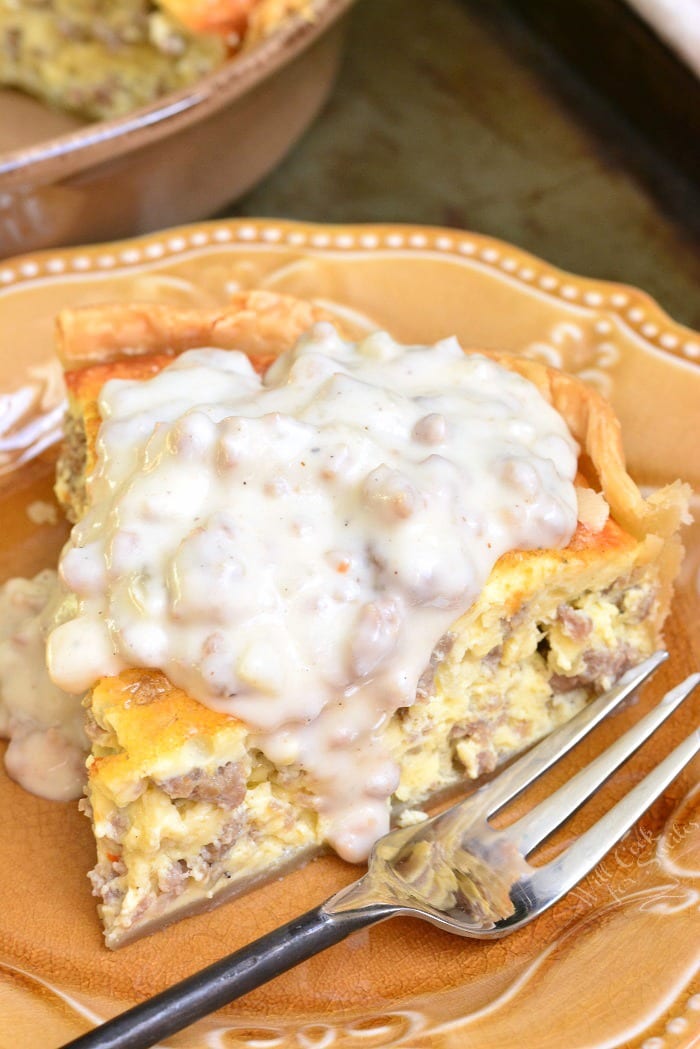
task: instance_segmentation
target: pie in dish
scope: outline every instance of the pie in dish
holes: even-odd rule
[[[437,793],[480,775],[548,732],[658,646],[681,553],[678,532],[688,493],[678,482],[644,499],[625,470],[618,422],[600,395],[571,377],[525,359],[498,353],[463,353],[452,339],[431,348],[400,348],[386,335],[373,335],[354,348],[334,330],[327,315],[307,302],[251,291],[220,310],[177,310],[154,305],[88,307],[59,315],[58,344],[69,392],[69,419],[56,490],[76,526],[59,569],[69,593],[48,647],[51,674],[68,692],[84,690],[91,748],[85,806],[94,828],[98,862],[90,875],[110,948],[190,913],[211,906],[331,845],[348,859],[360,860],[389,819],[420,820],[420,806]],[[475,428],[462,431],[457,392],[433,389],[433,374],[459,375],[466,360]],[[473,481],[493,513],[488,519],[462,502],[460,486]],[[408,416],[396,390],[377,391],[373,377],[387,374],[402,384],[418,415]],[[458,475],[445,450],[448,430],[458,430],[466,465]],[[402,441],[414,451],[409,474],[391,464]],[[303,407],[293,420],[278,407],[293,395]],[[212,403],[230,385],[234,415]],[[461,547],[454,536],[466,534],[483,545]],[[387,460],[377,459],[372,441],[378,433]],[[171,547],[161,580],[154,564]],[[416,672],[408,673],[393,659],[398,651]],[[249,570],[261,548],[270,559]],[[292,658],[301,650],[312,654],[303,666]],[[535,449],[525,462],[519,440]],[[207,500],[223,484],[226,499]]]
[[[57,107],[94,120],[116,118],[174,91],[195,83],[205,74],[221,65],[230,55],[259,41],[291,16],[313,17],[313,0],[177,0],[121,0],[117,3],[91,0],[0,0],[0,83],[26,91]]]

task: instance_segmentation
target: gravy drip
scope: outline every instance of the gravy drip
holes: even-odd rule
[[[330,324],[318,324],[260,378],[244,354],[210,349],[189,350],[149,381],[111,380],[101,393],[97,467],[89,483],[90,511],[75,528],[60,561],[60,576],[77,600],[77,610],[48,637],[48,663],[53,681],[68,692],[81,693],[99,678],[133,666],[158,668],[200,702],[245,721],[258,748],[291,776],[299,774],[329,843],[348,860],[360,861],[389,824],[389,799],[398,782],[398,770],[386,751],[382,733],[393,712],[414,702],[417,683],[439,638],[477,597],[496,559],[507,550],[565,546],[576,527],[575,477],[578,450],[562,419],[529,382],[480,355],[466,356],[453,338],[429,347],[403,347],[381,332],[356,345],[343,341]]]
[[[33,579],[11,579],[0,588],[0,736],[10,739],[4,760],[8,774],[26,790],[51,800],[63,801],[81,797],[86,777],[85,756],[87,741],[83,728],[84,712],[79,698],[65,693],[52,682],[48,675],[45,657],[46,635],[54,621],[54,611],[58,593],[56,572],[45,569]]]

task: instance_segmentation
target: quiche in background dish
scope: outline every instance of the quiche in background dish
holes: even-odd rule
[[[386,826],[390,811],[401,821],[421,819],[419,807],[440,791],[485,773],[559,724],[658,646],[681,553],[677,530],[688,499],[685,486],[675,483],[644,499],[624,468],[619,424],[601,396],[571,377],[512,355],[467,352],[476,428],[464,479],[495,505],[492,521],[462,505],[445,433],[460,424],[447,391],[411,385],[434,368],[461,369],[462,352],[453,340],[428,348],[400,348],[387,336],[373,336],[352,348],[314,306],[283,296],[254,292],[238,295],[225,310],[179,310],[153,305],[86,307],[59,316],[58,343],[69,392],[70,416],[56,492],[77,525],[59,571],[70,593],[49,644],[49,668],[67,691],[88,691],[85,701],[91,746],[85,807],[93,825],[98,857],[91,878],[109,948],[223,900],[329,846],[357,861]],[[349,431],[383,431],[387,456],[405,442],[424,488],[381,461],[365,476],[357,472]],[[274,411],[276,391],[296,384],[302,403],[307,388],[331,399],[320,414],[335,436],[329,446],[307,440],[312,430]],[[314,652],[305,666],[295,666],[276,614],[287,590],[307,613],[317,637],[294,636]],[[373,375],[395,363],[419,414],[412,424],[396,394],[352,379],[358,353]],[[244,400],[250,390],[272,405],[231,422],[213,402],[228,382]],[[199,513],[221,473],[260,491],[258,504],[244,488],[225,488],[230,502],[206,516]],[[490,473],[511,492],[513,504],[502,507],[479,468],[490,459],[492,425],[505,435]],[[535,521],[536,540],[504,550],[489,570],[483,558],[527,518]],[[248,552],[271,548],[286,527],[301,546],[284,546],[246,582]],[[336,663],[324,662],[334,640],[331,621],[347,605],[353,614]],[[239,613],[231,603],[238,587],[250,604],[231,649],[227,626]],[[332,697],[323,704],[302,675],[319,663]],[[341,540],[327,541],[323,484],[329,484]],[[161,579],[145,550],[165,548],[163,527],[174,546]],[[471,561],[454,541],[454,526],[484,541]],[[197,661],[189,660],[190,626],[208,621]],[[236,518],[237,502],[265,509],[249,521]],[[412,675],[391,662],[397,649],[420,670]],[[110,443],[117,435],[121,465],[109,475]],[[554,471],[565,487],[543,493],[540,483]],[[170,656],[162,624],[167,621],[180,639]],[[288,549],[305,550],[310,562],[286,564]],[[115,626],[126,604],[134,616],[123,629]],[[160,468],[173,469],[165,488],[155,483]],[[533,458],[523,461],[520,441],[533,443]],[[519,398],[530,406],[527,417],[516,417]],[[275,469],[278,459],[292,463],[291,475]],[[101,604],[106,577],[112,580],[108,604]],[[358,387],[363,386],[364,412],[356,412]],[[362,505],[347,501],[349,492],[361,492]],[[280,578],[268,593],[268,570]],[[299,706],[283,706],[294,693]]]
[[[0,0],[0,83],[26,91],[56,107],[96,121],[120,117],[171,92],[193,84],[232,55],[272,32],[286,19],[293,16],[313,17],[313,0],[194,0],[121,0],[117,3],[95,0]]]

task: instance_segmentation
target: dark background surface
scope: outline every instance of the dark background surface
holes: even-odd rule
[[[569,22],[554,27],[550,16],[545,32],[532,12],[543,0],[531,0],[526,21],[517,0],[360,0],[350,14],[345,59],[334,93],[313,127],[270,177],[226,211],[227,215],[284,217],[325,222],[405,221],[464,228],[500,237],[575,273],[634,284],[654,296],[675,319],[700,329],[700,188],[691,176],[699,143],[688,120],[697,110],[687,101],[698,83],[679,62],[671,86],[667,86],[674,59],[617,0],[582,0],[569,10]],[[624,96],[654,89],[654,81],[667,84],[654,99],[658,107],[638,106],[647,125],[626,111]],[[585,20],[587,3],[596,9],[596,22],[579,34],[576,19]],[[605,3],[616,18],[606,24]]]

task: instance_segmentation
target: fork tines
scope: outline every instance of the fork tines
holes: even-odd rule
[[[548,863],[533,869],[527,880],[527,915],[518,907],[512,918],[498,924],[507,932],[530,920],[533,911],[539,912],[564,895],[621,839],[700,749],[700,727],[696,729],[585,833],[581,834],[573,844]],[[580,772],[524,816],[500,833],[514,844],[523,856],[527,856],[575,811],[630,755],[634,753],[700,683],[700,673],[695,673],[667,693],[653,709]],[[566,726],[528,754],[512,768],[512,783],[505,786],[511,798],[533,780],[532,767],[543,756],[547,767],[563,754],[612,708],[617,705],[653,671],[666,655],[658,653],[626,676],[617,688],[602,696]],[[505,804],[500,792],[494,792],[498,800],[491,813]]]
[[[576,716],[544,739],[477,792],[484,807],[484,815],[488,817],[493,815],[525,789],[558,761],[614,709],[624,702],[669,656],[665,651],[658,651],[641,663],[624,674],[613,688],[585,706]]]

